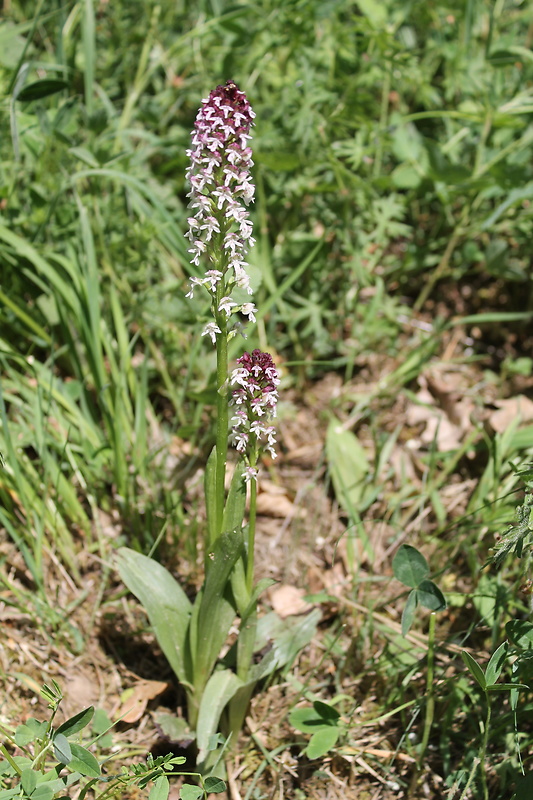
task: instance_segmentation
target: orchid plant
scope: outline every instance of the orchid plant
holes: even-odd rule
[[[128,548],[119,549],[116,566],[125,584],[145,607],[158,641],[186,694],[188,727],[183,738],[196,737],[199,767],[205,771],[214,762],[213,747],[217,731],[235,737],[242,726],[252,692],[259,681],[277,669],[291,662],[314,633],[320,612],[313,612],[306,618],[280,620],[272,611],[258,618],[258,597],[273,581],[264,579],[254,584],[254,553],[258,472],[263,454],[276,458],[274,419],[278,397],[279,374],[270,355],[257,349],[243,354],[230,374],[227,343],[241,331],[241,316],[255,323],[256,308],[253,302],[241,300],[252,292],[246,257],[254,242],[248,207],[255,195],[251,178],[252,152],[248,142],[255,115],[245,95],[231,80],[212,91],[198,112],[188,153],[189,206],[193,215],[188,219],[191,262],[196,270],[204,263],[204,275],[192,277],[187,298],[198,288],[209,293],[212,318],[202,332],[216,348],[216,440],[205,469],[206,534],[203,585],[192,603],[173,576],[158,562]],[[234,446],[237,459],[229,490],[225,490],[229,444]],[[221,659],[221,652],[238,618],[237,640]]]

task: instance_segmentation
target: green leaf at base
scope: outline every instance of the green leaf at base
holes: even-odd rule
[[[413,546],[402,544],[398,549],[393,559],[392,565],[394,574],[397,580],[415,590],[419,585],[429,574],[429,568],[425,557]]]

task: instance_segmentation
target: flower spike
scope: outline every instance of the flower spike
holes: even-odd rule
[[[278,397],[277,387],[280,382],[278,372],[270,355],[255,348],[250,355],[247,351],[237,361],[238,367],[232,372],[230,383],[232,387],[232,403],[234,414],[231,421],[232,427],[231,440],[238,451],[244,454],[248,465],[245,476],[248,480],[257,476],[255,465],[261,453],[268,452],[272,458],[276,458],[275,443],[275,430],[268,422],[275,416]]]
[[[189,230],[186,235],[190,242],[191,263],[198,267],[201,261],[207,261],[208,268],[204,278],[192,278],[188,297],[192,297],[195,285],[203,285],[211,294],[214,312],[223,311],[227,315],[241,311],[254,322],[255,307],[250,302],[240,306],[230,295],[236,285],[252,294],[247,268],[246,255],[255,242],[252,236],[252,225],[247,207],[254,198],[254,187],[251,181],[250,170],[253,165],[251,149],[248,144],[255,115],[245,95],[232,80],[217,86],[203,102],[197,115],[192,136],[192,147],[186,152],[191,161],[186,174],[191,189],[188,195],[190,208],[194,215],[189,218]]]

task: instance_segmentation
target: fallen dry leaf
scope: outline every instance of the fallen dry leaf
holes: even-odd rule
[[[306,613],[313,607],[303,599],[306,593],[303,589],[288,585],[279,585],[271,589],[269,593],[270,601],[273,608],[281,618]]]
[[[530,399],[523,395],[519,395],[515,397],[497,401],[494,404],[499,408],[489,416],[489,422],[493,430],[497,433],[503,433],[517,417],[522,422],[532,421],[533,417],[533,403]]]
[[[257,497],[257,514],[265,516],[280,518],[284,518],[295,515],[295,507],[291,500],[283,493],[278,491],[261,491]],[[261,484],[261,488],[264,488],[264,484]],[[297,511],[300,515],[301,510]]]
[[[118,711],[118,716],[122,721],[130,724],[138,721],[143,715],[149,701],[163,693],[169,686],[168,682],[141,680],[133,687],[125,691],[121,697],[121,705]]]
[[[425,427],[419,435],[422,443],[428,447],[435,441],[440,452],[459,448],[465,432],[471,427],[470,414],[474,406],[470,398],[455,402],[451,407],[449,402],[447,409],[435,407],[435,397],[425,388],[417,393],[416,398],[419,404],[411,403],[407,409],[406,418],[407,424],[413,427],[423,423]]]

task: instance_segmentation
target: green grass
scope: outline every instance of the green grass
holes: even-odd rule
[[[1,550],[0,580],[9,602],[32,616],[44,631],[64,631],[52,589],[62,569],[83,592],[82,551],[107,562],[116,544],[127,543],[147,552],[159,541],[158,556],[172,564],[184,552],[194,581],[197,529],[204,524],[196,480],[213,440],[213,355],[199,335],[208,312],[202,298],[184,299],[191,268],[187,252],[186,150],[197,107],[212,87],[232,77],[247,93],[257,116],[253,142],[257,196],[253,211],[257,244],[250,257],[260,321],[245,346],[271,348],[283,365],[285,386],[299,408],[317,381],[334,371],[343,385],[316,413],[327,448],[323,491],[335,496],[347,534],[351,583],[340,612],[347,626],[327,657],[346,678],[373,686],[376,719],[395,707],[405,709],[387,720],[393,746],[417,760],[415,738],[427,694],[425,648],[411,652],[386,615],[392,601],[401,614],[400,586],[390,582],[390,558],[405,539],[423,551],[450,601],[448,617],[437,625],[435,699],[441,724],[434,725],[415,779],[399,767],[394,776],[414,798],[416,780],[424,770],[460,787],[448,796],[458,798],[479,747],[483,703],[452,647],[471,647],[482,661],[504,640],[507,620],[529,614],[529,600],[519,589],[524,569],[511,562],[488,577],[480,571],[497,534],[506,528],[522,495],[516,468],[532,458],[531,427],[493,434],[483,414],[473,413],[460,446],[440,450],[436,439],[415,453],[413,473],[407,443],[420,433],[404,417],[429,374],[451,363],[472,377],[468,390],[477,410],[514,393],[530,393],[532,292],[533,108],[532,10],[526,2],[470,0],[466,3],[323,0],[181,3],[11,0],[0,24],[0,393],[0,541],[16,550],[28,578],[25,589],[15,579],[6,550]],[[518,773],[512,708],[504,698],[489,741],[491,799],[510,796]],[[533,737],[526,717],[532,699],[527,692],[519,698],[518,735],[527,772]],[[387,523],[389,535],[385,560],[370,540],[377,521]],[[318,668],[316,697],[343,694]],[[103,513],[114,520],[115,538],[108,539],[99,521]],[[74,628],[65,634],[65,647],[84,648]],[[351,610],[353,602],[371,609],[365,623]],[[103,571],[97,601],[105,599],[110,575]],[[356,725],[347,729],[345,746],[357,746]],[[453,504],[454,486],[469,485],[462,501]],[[342,698],[337,710],[349,717],[351,704]],[[465,797],[484,797],[477,785]],[[443,356],[456,331],[458,344]]]

